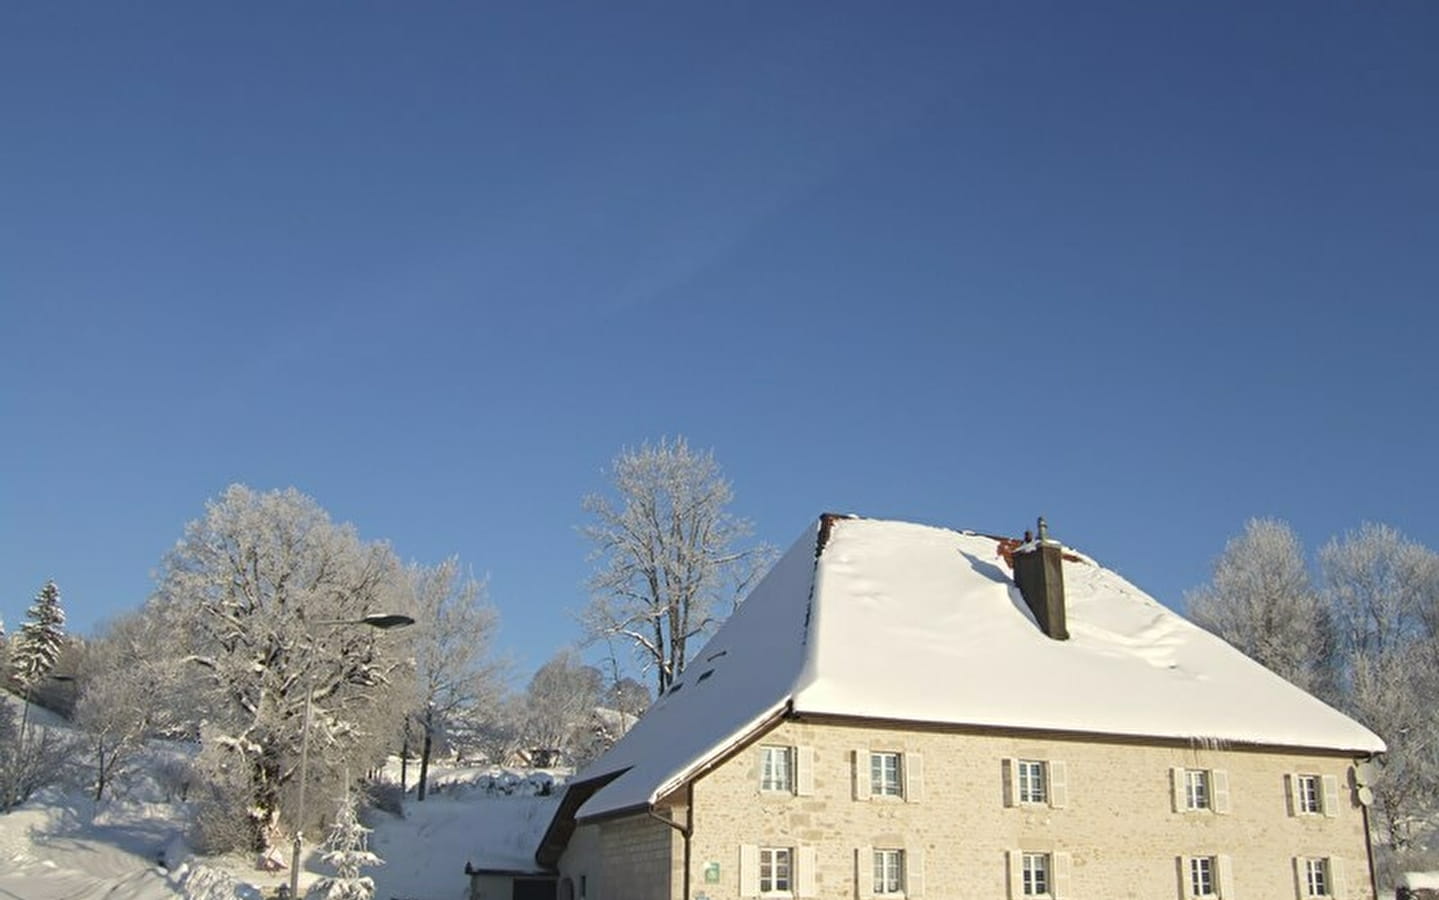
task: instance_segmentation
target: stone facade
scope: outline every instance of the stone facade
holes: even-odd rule
[[[1047,896],[1061,898],[1192,898],[1189,856],[1212,868],[1215,895],[1225,900],[1282,900],[1308,897],[1304,859],[1323,859],[1327,894],[1339,900],[1372,899],[1362,810],[1353,796],[1350,758],[1341,754],[1038,733],[1026,736],[994,730],[894,725],[832,719],[791,719],[695,779],[690,872],[690,900],[732,900],[756,894],[751,848],[795,848],[790,860],[814,866],[792,878],[791,892],[831,900],[872,897],[871,848],[901,849],[910,869],[903,882],[909,896],[995,900],[1024,895],[1017,867],[1023,852],[1048,854]],[[589,874],[587,900],[683,900],[683,839],[678,832],[644,814],[580,827],[561,861],[562,875]],[[794,781],[801,794],[760,791],[760,753],[764,745],[796,748],[791,759],[812,769]],[[869,753],[899,752],[905,771],[903,797],[864,796]],[[1018,803],[1015,760],[1045,762],[1046,803]],[[1188,803],[1183,784],[1185,770],[1203,771],[1209,809],[1175,811]],[[1315,776],[1322,812],[1296,812],[1295,775]],[[673,802],[661,810],[683,825],[688,810]]]
[[[678,832],[647,814],[640,814],[578,827],[568,843],[560,864],[561,898],[565,896],[565,879],[569,880],[573,900],[601,900],[606,897],[629,900],[669,900],[683,896],[681,885],[683,863],[682,846]]]

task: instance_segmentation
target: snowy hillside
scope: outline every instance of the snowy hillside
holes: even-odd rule
[[[184,747],[156,741],[146,753],[150,774],[139,778],[125,797],[94,804],[82,788],[52,789],[0,818],[0,900],[258,900],[271,897],[288,878],[287,871],[260,871],[249,856],[194,857],[184,840],[191,810],[176,797],[167,798],[160,773],[167,761],[187,752]],[[546,794],[557,780],[551,772],[514,772],[488,767],[453,768],[432,768],[432,795],[422,804],[405,797],[403,818],[374,809],[365,813],[364,822],[374,829],[369,844],[387,864],[371,871],[378,898],[414,900],[462,900],[467,894],[466,862],[493,867],[526,867],[533,864],[532,852],[550,819],[561,791]],[[64,720],[33,706],[29,726],[70,730]],[[301,888],[328,872],[316,853],[309,853],[301,877]],[[398,764],[391,764],[381,776],[398,782]],[[3,694],[0,701],[20,707],[18,699]]]

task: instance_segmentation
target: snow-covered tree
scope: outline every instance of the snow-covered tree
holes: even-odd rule
[[[27,620],[16,637],[11,660],[11,666],[16,679],[25,687],[33,686],[54,667],[64,646],[65,634],[65,615],[60,599],[60,592],[54,581],[50,580],[45,583],[27,613]]]
[[[324,845],[323,860],[335,870],[336,875],[316,880],[306,893],[306,900],[373,900],[375,887],[372,878],[359,874],[362,870],[383,865],[383,860],[367,848],[367,837],[371,830],[359,822],[357,804],[354,793],[346,789]]]
[[[417,800],[426,799],[428,771],[435,742],[447,738],[455,728],[473,728],[483,717],[493,717],[502,691],[501,668],[492,657],[493,638],[498,627],[498,612],[485,601],[484,584],[464,574],[458,558],[451,557],[435,567],[411,566],[409,573],[415,596],[417,625],[413,639],[416,669],[416,704],[412,719],[421,744],[420,772],[417,784]],[[408,740],[402,755],[408,759]]]
[[[24,715],[17,720],[8,704],[0,704],[0,812],[7,812],[27,800],[43,788],[62,783],[67,780],[75,753],[73,743],[59,730],[30,724],[27,729]]]
[[[1401,852],[1413,841],[1422,822],[1439,812],[1439,711],[1432,699],[1439,694],[1439,638],[1435,631],[1432,611],[1439,602],[1439,554],[1411,541],[1390,526],[1367,524],[1323,546],[1319,555],[1325,595],[1334,616],[1339,644],[1335,702],[1384,737],[1390,750],[1382,757],[1378,781],[1373,787],[1378,803],[1378,819],[1392,848]]]
[[[186,703],[196,728],[203,720],[205,746],[196,767],[212,776],[213,783],[242,789],[243,796],[214,799],[218,822],[243,810],[250,844],[260,850],[277,840],[281,810],[289,806],[288,825],[296,827],[292,796],[297,782],[307,694],[313,697],[310,771],[311,788],[336,783],[338,770],[349,762],[364,769],[381,759],[397,733],[404,706],[389,700],[397,684],[410,682],[410,648],[402,633],[387,634],[354,623],[362,617],[409,610],[410,596],[401,566],[387,544],[362,542],[352,526],[335,524],[313,500],[292,489],[260,493],[235,484],[208,505],[204,517],[188,525],[183,537],[163,562],[156,592],[144,611],[169,639],[154,652],[188,660],[191,691]]]
[[[541,752],[546,759],[541,762],[552,765],[562,761],[573,762],[576,749],[587,742],[587,732],[602,697],[603,679],[598,670],[583,663],[576,651],[567,648],[558,653],[535,673],[528,686],[525,697],[524,742],[528,750]]]
[[[93,761],[95,801],[103,799],[106,789],[124,777],[148,736],[184,734],[182,710],[186,664],[181,658],[154,655],[153,648],[167,637],[156,632],[156,619],[133,613],[109,624],[102,635],[86,647],[78,666],[79,698],[74,709],[74,721],[89,747]]]
[[[693,452],[683,437],[623,450],[611,463],[612,495],[592,494],[582,504],[593,520],[583,527],[599,566],[589,581],[593,597],[581,618],[590,640],[618,639],[630,644],[643,671],[651,671],[661,694],[686,668],[690,640],[717,628],[772,559],[772,548],[738,546],[750,533],[750,524],[728,512],[733,493],[711,451]]]
[[[1230,540],[1215,563],[1211,582],[1187,596],[1190,613],[1195,622],[1221,637],[1263,665],[1302,688],[1313,691],[1323,685],[1333,651],[1333,631],[1327,608],[1310,580],[1301,543],[1289,525],[1279,520],[1255,518],[1247,521],[1243,534]]]

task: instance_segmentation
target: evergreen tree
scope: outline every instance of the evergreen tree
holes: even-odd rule
[[[11,663],[16,678],[25,686],[33,685],[53,668],[63,648],[65,632],[65,616],[60,600],[60,594],[54,580],[46,582],[27,613],[27,618],[15,640]]]
[[[323,860],[335,869],[336,875],[316,881],[306,893],[306,900],[373,900],[375,887],[373,879],[359,874],[362,869],[383,865],[383,860],[367,849],[367,836],[371,831],[359,822],[355,794],[351,790],[347,789],[324,845]]]

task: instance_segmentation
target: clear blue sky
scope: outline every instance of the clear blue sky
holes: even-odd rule
[[[568,614],[585,601],[580,501],[621,446],[676,433],[716,451],[760,537],[785,547],[822,511],[837,510],[1018,534],[1043,512],[1056,534],[1175,606],[1250,515],[1288,518],[1311,546],[1366,519],[1391,523],[1429,546],[1439,546],[1435,345],[1439,268],[1439,4],[1387,4],[454,3],[6,4],[0,21],[0,613],[12,628],[46,577],[58,580],[76,631],[143,602],[163,553],[228,483],[297,488],[410,560],[459,555],[489,580],[504,621],[500,643],[529,669],[578,635]]]

